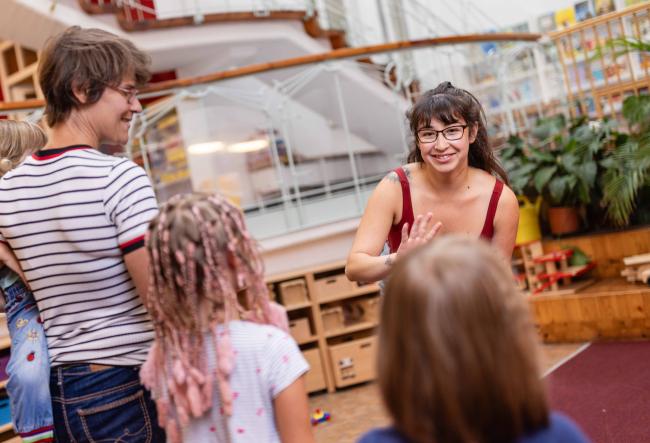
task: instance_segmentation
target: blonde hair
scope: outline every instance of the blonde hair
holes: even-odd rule
[[[24,121],[4,120],[0,120],[0,177],[15,167],[23,160],[26,155],[43,147],[47,143],[47,138],[43,130],[36,124]]]
[[[538,342],[525,299],[515,288],[511,273],[493,250],[481,241],[449,236],[417,250],[396,265],[388,282],[381,312],[378,364],[379,383],[383,398],[398,430],[413,442],[473,442],[480,443],[513,441],[527,433],[548,425],[548,405],[538,363]]]
[[[241,317],[261,323],[274,324],[264,277],[263,261],[254,241],[246,230],[242,212],[219,195],[189,194],[174,196],[162,207],[158,216],[151,221],[147,235],[146,242],[151,262],[149,292],[144,301],[152,319],[156,336],[156,341],[141,372],[142,381],[152,389],[158,405],[160,423],[166,430],[170,441],[179,441],[181,428],[189,421],[190,416],[199,417],[212,406],[212,379],[216,380],[226,417],[231,415],[232,397],[228,379],[234,363],[234,359],[227,327],[217,332],[216,325]],[[208,363],[204,337],[206,333],[216,345],[217,365],[215,374],[208,374]]]

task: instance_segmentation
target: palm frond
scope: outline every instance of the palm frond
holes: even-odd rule
[[[636,198],[639,190],[645,179],[643,171],[627,171],[623,174],[616,170],[611,170],[606,173],[605,180],[605,185],[603,191],[603,203],[606,208],[606,215],[608,219],[618,226],[626,226],[629,222],[629,218],[636,206]]]

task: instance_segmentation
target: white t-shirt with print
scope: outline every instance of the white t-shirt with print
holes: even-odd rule
[[[213,408],[202,418],[193,420],[183,431],[183,442],[188,443],[230,442],[235,443],[267,443],[280,442],[274,416],[273,399],[310,369],[296,343],[291,336],[275,327],[243,321],[233,321],[228,324],[235,359],[233,371],[230,377],[230,384],[233,396],[233,414],[227,421],[231,440],[226,439],[226,418],[223,414],[218,387],[215,382],[213,401]],[[206,335],[206,345],[211,370],[213,370],[216,360],[212,338]]]

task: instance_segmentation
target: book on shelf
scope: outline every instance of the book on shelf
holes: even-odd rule
[[[537,22],[539,33],[546,33],[551,32],[556,30],[557,28],[555,20],[555,14],[551,12],[551,13],[546,14],[539,17]]]
[[[579,2],[574,5],[575,11],[575,19],[579,22],[595,17],[595,13],[593,9],[589,0],[585,0]]]
[[[614,0],[594,0],[594,7],[596,15],[600,15],[615,11],[615,7]]]
[[[575,10],[573,6],[565,8],[555,11],[555,21],[557,29],[563,29],[567,28],[576,24],[576,19]]]

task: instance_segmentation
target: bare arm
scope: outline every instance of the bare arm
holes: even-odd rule
[[[401,240],[397,251],[386,256],[379,256],[395,217],[394,206],[397,199],[397,204],[401,204],[401,186],[397,197],[396,197],[394,187],[388,183],[396,181],[391,174],[396,175],[393,171],[382,180],[373,193],[360,224],[346,266],[346,275],[350,280],[368,282],[381,280],[388,275],[394,262],[412,250],[423,244],[430,242],[443,225],[439,222],[434,223],[432,213],[416,216],[412,228],[406,222],[402,227]],[[386,219],[386,213],[394,214],[387,224]]]
[[[396,173],[391,172],[379,183],[370,198],[363,215],[346,263],[346,276],[353,281],[359,281],[372,282],[380,280],[387,276],[391,267],[391,260],[394,260],[394,256],[379,256],[387,237],[396,214],[396,209],[401,201],[401,188]]]
[[[149,257],[146,248],[142,247],[124,255],[125,264],[128,272],[135,285],[136,289],[142,300],[146,297],[149,283]]]
[[[315,443],[309,416],[309,410],[306,391],[304,381],[304,376],[301,376],[278,395],[274,400],[274,406],[276,422],[282,443]]]
[[[6,265],[13,271],[20,276],[20,277],[26,284],[27,281],[25,276],[16,257],[13,252],[6,243],[0,241],[0,262],[2,262]]]
[[[517,232],[519,216],[519,205],[515,195],[508,187],[504,186],[504,188],[498,204],[494,224],[494,235],[492,239],[492,243],[501,253],[509,266],[515,244]]]

